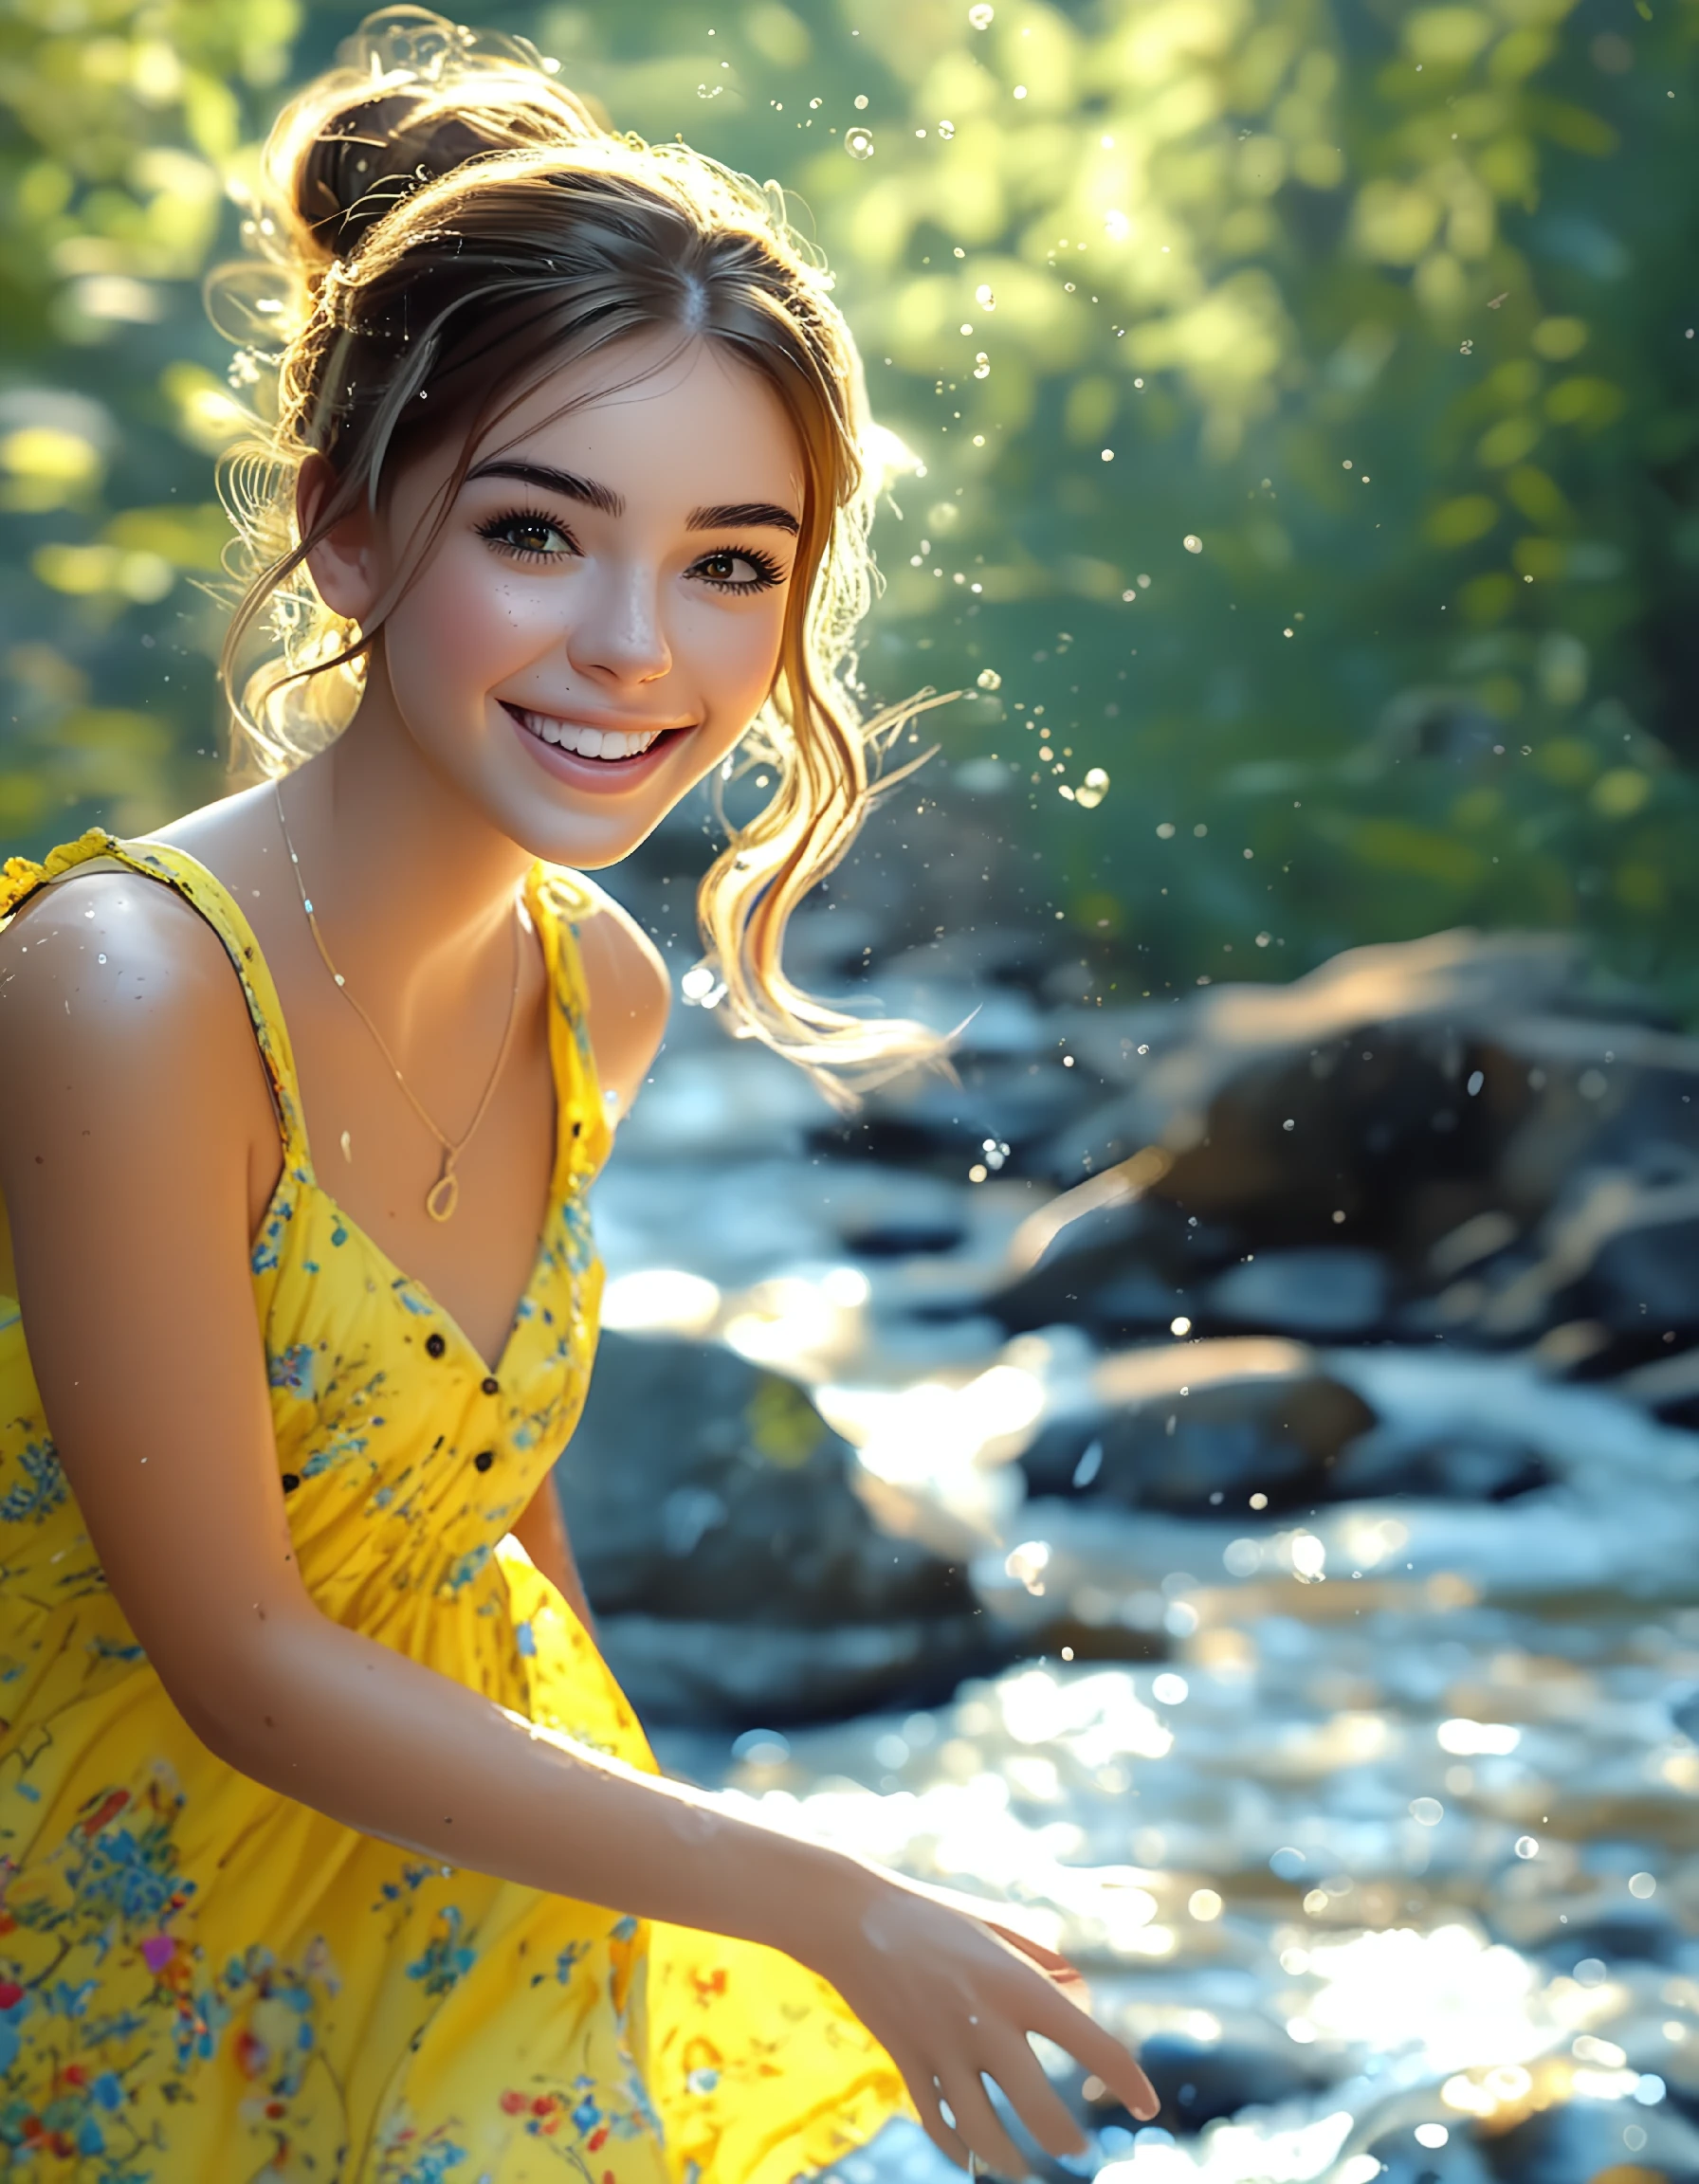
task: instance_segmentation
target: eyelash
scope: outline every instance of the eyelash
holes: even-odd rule
[[[518,546],[502,535],[522,528],[547,532],[571,542],[571,536],[560,523],[541,510],[515,508],[497,515],[479,526],[477,535],[516,558],[535,563],[561,557],[538,548]],[[771,589],[784,579],[781,566],[761,549],[750,546],[714,549],[703,560],[728,558],[744,560],[758,572],[757,579],[741,581],[703,576],[701,581],[718,591],[734,595],[752,595]]]

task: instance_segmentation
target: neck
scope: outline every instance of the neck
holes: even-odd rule
[[[420,997],[463,989],[485,977],[495,954],[506,962],[514,893],[533,861],[530,854],[486,821],[424,755],[396,716],[376,659],[366,696],[352,724],[336,742],[291,775],[282,790],[301,876],[327,945],[352,988],[400,1028]]]

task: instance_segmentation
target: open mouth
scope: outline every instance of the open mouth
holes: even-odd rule
[[[608,766],[620,766],[644,756],[658,746],[687,731],[684,729],[628,731],[598,728],[521,707],[502,700],[504,709],[523,732],[551,749]]]

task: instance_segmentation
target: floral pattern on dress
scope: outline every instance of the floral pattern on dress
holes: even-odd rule
[[[108,1588],[46,1429],[14,1299],[0,1301],[0,2173],[48,2184],[786,2184],[869,2135],[903,2101],[896,2072],[831,1991],[787,1958],[461,1870],[352,1830],[231,1769],[201,1744],[175,1709]],[[532,1276],[495,1374],[432,1300],[344,1215],[317,1180],[301,1120],[289,1042],[266,967],[238,905],[192,857],[94,831],[36,865],[12,859],[0,881],[0,920],[54,875],[96,860],[174,888],[214,926],[240,978],[279,1118],[283,1167],[250,1256],[279,1467],[297,1565],[320,1611],[487,1696],[548,1735],[652,1769],[640,1728],[585,1630],[507,1529],[545,1481],[577,1419],[594,1354],[601,1279],[585,1193],[609,1147],[573,930],[589,898],[571,875],[534,871],[527,893],[550,973],[558,1138],[554,1190]]]

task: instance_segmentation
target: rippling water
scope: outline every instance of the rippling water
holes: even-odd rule
[[[1546,1381],[1529,1364],[1422,1350],[1355,1350],[1326,1359],[1386,1420],[1510,1431],[1541,1456],[1550,1483],[1506,1503],[1365,1500],[1278,1523],[1247,1511],[1192,1520],[1024,1497],[1008,1455],[1084,1367],[1072,1330],[1007,1344],[972,1317],[927,1331],[890,1307],[915,1292],[914,1267],[857,1268],[821,1259],[819,1163],[761,1159],[703,1179],[712,1203],[747,1210],[680,1238],[676,1170],[609,1178],[607,1232],[627,1325],[679,1312],[811,1380],[889,1508],[962,1552],[988,1611],[1050,1649],[928,1711],[740,1738],[663,1731],[663,1758],[779,1819],[916,1874],[1032,1905],[1089,1977],[1098,2015],[1142,2048],[1164,2102],[1160,2125],[1140,2129],[1058,2052],[1045,2058],[1093,2134],[1089,2159],[1036,2168],[1123,2184],[1695,2184],[1699,2152],[1699,1442],[1605,1392]],[[840,2169],[844,2184],[938,2184],[957,2172],[913,2127],[897,2126]],[[995,1258],[998,1228],[981,1193],[970,1253]],[[1010,1191],[1004,1230],[1025,1208]]]

